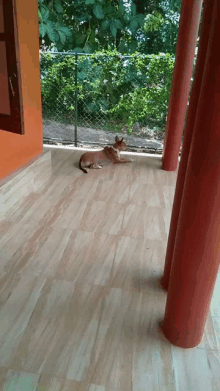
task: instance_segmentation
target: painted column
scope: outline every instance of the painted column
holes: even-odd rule
[[[220,0],[215,0],[207,57],[201,90],[187,169],[174,253],[173,262],[170,277],[163,330],[165,335],[173,344],[186,348],[192,348],[200,343],[209,309],[210,302],[219,266],[220,246],[220,128],[220,55],[219,47],[220,27]]]
[[[203,17],[201,29],[199,47],[193,85],[191,93],[186,126],[179,168],[174,199],[168,242],[167,247],[164,274],[161,280],[162,286],[166,289],[168,288],[170,273],[172,262],[178,222],[180,208],[181,206],[182,195],[185,181],[185,177],[187,166],[191,142],[199,97],[202,81],[208,45],[209,36],[214,0],[204,0],[204,6]]]
[[[162,162],[162,169],[169,171],[174,171],[177,169],[179,153],[180,149],[188,98],[191,80],[196,43],[198,33],[202,4],[202,0],[183,0],[182,3],[181,13],[178,36],[176,51],[176,58],[172,82],[167,121],[165,134],[163,155]]]

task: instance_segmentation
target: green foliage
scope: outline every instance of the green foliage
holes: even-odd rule
[[[136,51],[149,54],[163,52],[175,53],[175,48],[178,26],[180,6],[180,0],[131,0],[130,2],[125,0],[39,0],[39,10],[40,38],[44,40],[47,47],[53,44],[59,51],[64,50],[74,50],[79,52],[92,53],[101,50],[112,50],[116,49],[123,54],[130,54]]]
[[[112,121],[131,132],[133,124],[138,121],[142,126],[156,126],[163,130],[165,124],[174,62],[174,58],[169,54],[147,55],[134,54],[128,58],[124,57],[116,51],[104,51],[89,56],[79,56],[77,67],[77,108],[79,121],[88,118],[93,122],[102,116],[106,123]],[[51,118],[60,113],[64,122],[73,121],[75,106],[75,95],[76,91],[75,78],[76,67],[75,56],[53,56],[46,54],[41,56],[41,81],[44,116]]]
[[[62,49],[66,43],[70,44],[73,40],[72,35],[70,28],[66,26],[63,22],[63,11],[62,0],[39,0],[38,12],[39,22],[39,36],[41,40],[44,39],[46,45],[49,46],[54,43],[58,50],[62,50]]]

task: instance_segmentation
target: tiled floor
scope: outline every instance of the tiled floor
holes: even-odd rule
[[[160,169],[161,163],[158,157],[135,156],[135,161],[131,164],[105,167],[101,170],[91,170],[87,176],[76,167],[81,151],[45,148],[45,154],[34,163],[2,183],[0,189],[0,212],[2,217],[0,228],[0,390],[7,391],[171,391],[220,391],[220,276],[217,281],[202,344],[198,348],[185,350],[172,346],[165,338],[158,327],[158,322],[163,318],[166,298],[158,283],[158,278],[162,275],[176,175]]]

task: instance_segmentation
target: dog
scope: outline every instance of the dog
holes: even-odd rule
[[[86,169],[100,169],[103,167],[102,163],[107,162],[114,164],[128,163],[133,161],[133,159],[126,159],[120,158],[120,152],[126,150],[127,146],[123,139],[123,137],[120,141],[117,135],[115,138],[115,142],[113,146],[114,147],[105,147],[103,150],[99,151],[85,152],[80,158],[79,163],[79,167],[84,173],[88,173]]]

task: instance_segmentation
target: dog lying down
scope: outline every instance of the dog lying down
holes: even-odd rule
[[[84,173],[88,173],[86,169],[100,169],[104,166],[102,164],[105,162],[109,162],[113,164],[115,164],[128,163],[133,161],[133,159],[126,159],[120,158],[120,152],[126,150],[127,146],[125,142],[123,141],[123,137],[120,141],[116,135],[115,140],[115,142],[113,147],[105,147],[103,150],[99,151],[85,152],[80,158],[79,163],[79,167]]]

